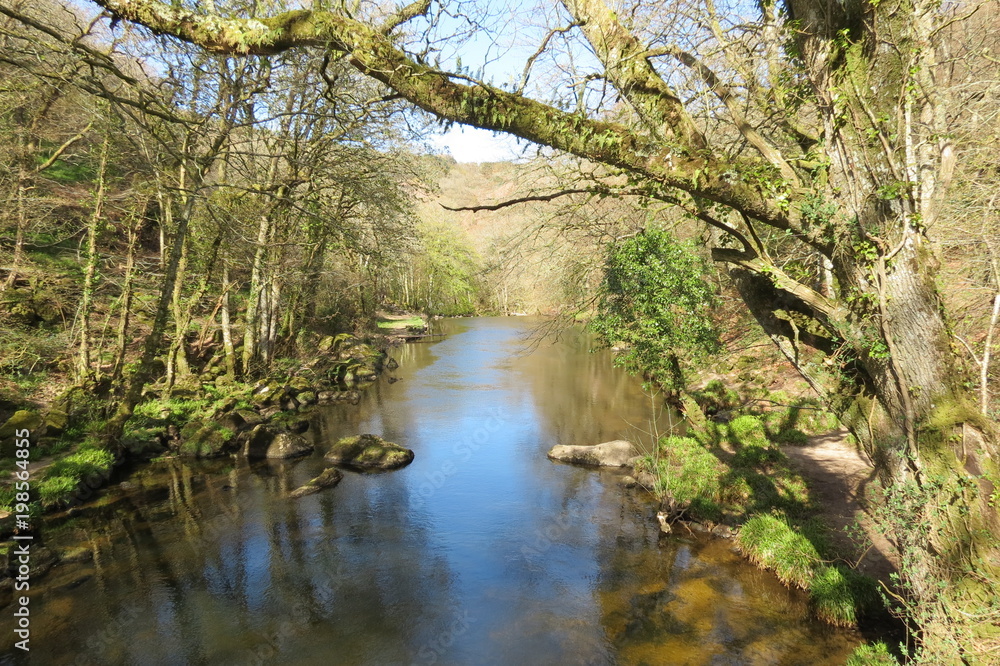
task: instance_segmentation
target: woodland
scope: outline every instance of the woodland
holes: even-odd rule
[[[693,378],[743,329],[765,341],[808,383],[814,399],[847,427],[878,478],[876,523],[898,551],[901,575],[894,598],[914,637],[905,659],[927,664],[1000,662],[1000,390],[994,355],[1000,311],[1000,7],[996,2],[762,0],[756,3],[575,0],[504,7],[472,1],[253,3],[217,1],[99,0],[82,4],[4,0],[0,6],[0,211],[3,398],[7,412],[78,387],[103,397],[87,432],[96,450],[119,451],[152,386],[159,396],[179,395],[211,366],[235,386],[285,373],[327,336],[376,330],[379,313],[403,311],[435,315],[545,313],[592,320],[598,337],[625,350],[618,361],[686,404]],[[517,164],[463,165],[425,150],[428,134],[458,123],[524,139],[524,157]],[[461,55],[483,37],[525,52],[518,74],[502,78]]]

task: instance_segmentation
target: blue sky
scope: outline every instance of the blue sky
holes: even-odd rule
[[[485,32],[474,34],[452,54],[442,53],[444,67],[455,64],[452,56],[459,56],[464,66],[470,69],[473,75],[481,76],[477,70],[482,67],[482,80],[496,84],[519,80],[525,63],[538,44],[530,44],[529,21],[534,12],[536,0],[507,0],[490,3],[488,11],[492,14],[492,22],[503,26],[499,39],[495,41],[493,36]],[[510,136],[466,126],[454,125],[448,130],[429,137],[430,146],[452,155],[458,162],[490,162],[516,159],[527,144]],[[439,28],[445,35],[450,28],[461,30],[467,26],[446,18]]]

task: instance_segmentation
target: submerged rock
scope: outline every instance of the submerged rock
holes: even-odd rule
[[[318,476],[291,492],[290,497],[295,498],[303,497],[337,485],[343,479],[343,475],[337,468],[327,468]]]
[[[637,454],[632,443],[622,440],[618,440],[595,445],[557,445],[548,452],[548,458],[575,464],[595,466],[626,467],[632,465]]]
[[[364,434],[351,437],[343,438],[336,442],[325,457],[327,461],[337,464],[366,469],[379,469],[384,470],[395,469],[408,465],[413,459],[414,455],[413,451],[371,434]]]
[[[240,453],[245,457],[251,459],[258,459],[266,457],[266,454],[270,445],[277,433],[276,431],[264,424],[258,424],[251,429],[249,433],[245,433],[244,442]]]

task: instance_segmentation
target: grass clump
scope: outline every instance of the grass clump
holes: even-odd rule
[[[114,456],[108,451],[85,444],[80,450],[56,461],[44,471],[43,476],[38,485],[38,492],[43,505],[59,505],[70,501],[74,496],[80,484],[85,482],[92,487],[100,485],[109,477],[115,461]]]
[[[878,642],[862,645],[855,649],[845,662],[845,666],[897,666],[899,662],[893,657],[885,643],[880,641]]]
[[[821,557],[815,546],[807,537],[793,529],[782,515],[762,514],[753,517],[744,524],[740,530],[737,541],[739,548],[752,561],[763,568],[773,570],[783,583],[806,589],[810,588],[815,573],[815,569],[821,562]]]
[[[414,328],[424,329],[425,324],[424,320],[418,316],[412,316],[405,319],[395,319],[376,322],[379,329],[400,330]]]
[[[753,517],[741,527],[737,540],[738,546],[745,556],[759,566],[774,571],[782,582],[809,591],[814,611],[819,618],[831,624],[847,627],[857,626],[859,619],[879,606],[880,598],[875,580],[840,565],[828,566],[822,556],[827,549],[822,528],[814,520],[795,526],[782,514],[761,514]]]
[[[829,623],[839,626],[856,626],[860,617],[878,605],[880,599],[875,580],[842,566],[828,566],[824,565],[817,568],[810,590],[812,604],[818,617]]]
[[[690,504],[695,515],[714,514],[713,519],[720,513],[720,503],[723,495],[721,482],[726,470],[718,458],[695,439],[688,437],[669,436],[661,439],[656,451],[642,460],[641,469],[653,473],[656,479],[653,490],[659,497],[669,497],[683,504]]]

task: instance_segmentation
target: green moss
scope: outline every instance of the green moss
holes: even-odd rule
[[[938,431],[943,433],[964,423],[968,423],[982,429],[986,427],[983,417],[977,408],[963,397],[955,398],[947,398],[943,397],[938,399],[934,408],[930,414],[920,426],[920,430]]]

